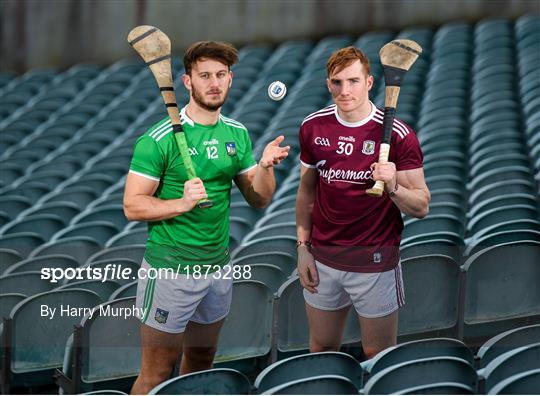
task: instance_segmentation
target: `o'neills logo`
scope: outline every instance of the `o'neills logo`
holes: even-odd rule
[[[319,172],[320,177],[326,180],[327,183],[338,182],[342,182],[354,184],[367,184],[361,180],[372,180],[372,170],[360,171],[349,170],[335,169],[331,168],[327,169],[322,168],[325,164],[327,160],[320,160],[316,165],[316,167]]]

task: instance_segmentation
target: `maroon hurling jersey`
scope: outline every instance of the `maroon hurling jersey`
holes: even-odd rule
[[[316,195],[312,215],[311,237],[313,254],[319,262],[339,270],[354,272],[381,272],[393,269],[399,262],[399,249],[403,224],[400,210],[385,193],[382,197],[371,197],[365,192],[374,185],[370,165],[378,160],[384,112],[371,103],[372,111],[368,117],[358,122],[351,123],[341,119],[334,104],[307,116],[302,123],[299,135],[301,151],[300,159],[303,166],[317,170],[319,175],[316,190]],[[391,142],[389,161],[395,163],[397,171],[421,168],[423,164],[423,156],[415,132],[401,120],[395,118]]]

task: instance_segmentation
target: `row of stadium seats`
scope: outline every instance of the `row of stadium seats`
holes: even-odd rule
[[[288,327],[295,327],[293,331],[307,336],[307,328],[298,322],[300,310],[296,307],[295,317],[282,325],[283,316],[278,315],[276,330],[272,318],[273,304],[284,305],[292,301],[274,300],[269,289],[258,281],[239,281],[234,284],[232,308],[222,330],[215,362],[217,368],[233,368],[249,374],[257,367],[263,368],[254,383],[258,392],[268,392],[276,386],[299,386],[295,381],[302,379],[310,382],[318,375],[338,375],[349,379],[357,390],[362,389],[365,394],[406,393],[405,389],[421,386],[430,391],[445,384],[448,391],[456,387],[462,388],[462,393],[483,393],[496,394],[508,386],[516,386],[521,383],[522,389],[537,389],[540,358],[540,325],[536,324],[510,330],[496,335],[483,344],[476,353],[459,340],[439,337],[403,342],[360,364],[351,356],[343,353],[327,353],[296,356],[307,348],[307,343],[294,345],[296,353],[291,355],[280,343]],[[5,391],[23,385],[27,387],[50,384],[54,370],[62,366],[61,382],[67,391],[89,391],[113,386],[119,389],[128,389],[140,367],[139,322],[133,315],[134,297],[126,297],[109,300],[87,290],[65,288],[25,298],[15,295],[3,296],[2,306],[14,304],[9,320],[3,321],[2,336],[2,348],[8,342],[11,347],[6,370],[10,377],[2,379]],[[344,339],[346,344],[360,341],[356,321],[349,320]],[[43,306],[60,307],[59,303],[74,311],[69,314],[49,316],[42,314]],[[197,394],[203,389],[193,388],[194,384],[186,379],[184,387],[176,388],[175,393]],[[216,385],[217,381],[204,381],[207,392],[222,394],[224,384]],[[326,393],[332,394],[343,388],[330,387]],[[84,312],[82,308],[97,307],[92,314]],[[273,351],[273,337],[277,337],[277,351]],[[224,393],[248,393],[235,389]],[[173,386],[173,382],[161,385]],[[289,394],[295,388],[287,388]],[[182,380],[174,386],[181,386]]]

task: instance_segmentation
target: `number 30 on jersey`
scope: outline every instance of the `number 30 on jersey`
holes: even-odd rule
[[[336,151],[337,154],[344,154],[348,156],[352,154],[353,150],[353,144],[349,142],[338,141],[338,148]]]

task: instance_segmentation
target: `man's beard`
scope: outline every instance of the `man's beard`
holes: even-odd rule
[[[220,101],[215,103],[210,103],[205,101],[203,95],[201,95],[199,91],[192,85],[192,95],[195,102],[202,108],[208,111],[214,112],[218,110],[224,104],[228,94],[228,88],[224,95],[223,100]]]

